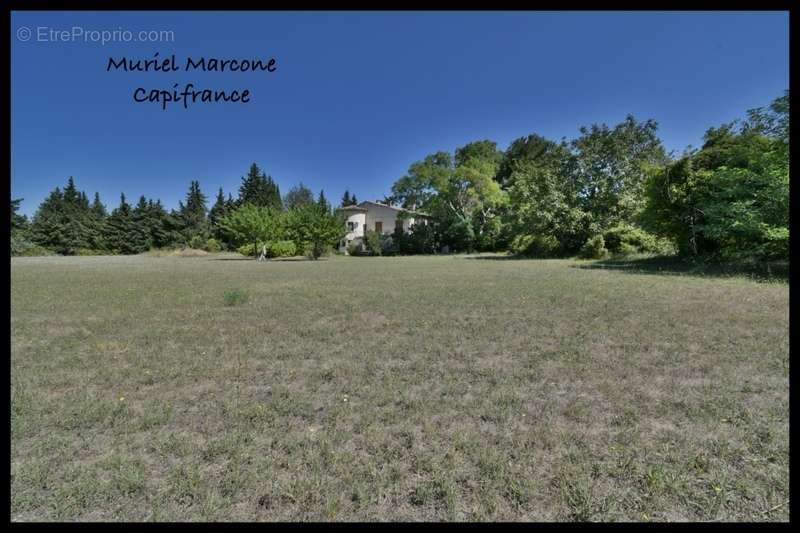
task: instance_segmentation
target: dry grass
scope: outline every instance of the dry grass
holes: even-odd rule
[[[577,268],[573,261],[480,261],[463,257],[335,258],[324,261],[259,262],[221,255],[202,257],[92,257],[12,259],[11,519],[15,520],[731,520],[784,521],[789,519],[789,292],[787,284]],[[237,305],[226,305],[225,293],[236,288],[249,296]]]

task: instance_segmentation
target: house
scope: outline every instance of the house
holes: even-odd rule
[[[340,242],[339,250],[347,254],[347,246],[354,241],[362,241],[367,230],[389,235],[393,234],[400,227],[404,233],[409,232],[411,227],[427,220],[428,216],[421,213],[376,202],[366,201],[354,205],[339,208],[346,218],[347,232],[345,236]]]

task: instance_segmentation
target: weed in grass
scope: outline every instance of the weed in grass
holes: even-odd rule
[[[229,289],[224,292],[223,297],[225,305],[230,306],[236,306],[244,304],[249,300],[247,293],[239,289]]]

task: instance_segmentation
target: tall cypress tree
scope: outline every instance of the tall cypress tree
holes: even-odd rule
[[[208,232],[206,198],[202,193],[198,181],[194,180],[190,183],[190,187],[186,197],[186,204],[179,203],[179,216],[181,224],[181,232],[187,244],[193,237],[207,238]]]
[[[324,195],[324,190],[321,190],[317,201],[317,205],[323,210],[326,212],[330,212],[330,208],[331,208],[330,204],[327,200]]]
[[[225,216],[229,211],[229,202],[225,198],[222,187],[220,186],[216,200],[209,213],[209,221],[211,228],[211,232],[214,238],[222,242],[225,241],[224,231],[218,225],[219,220]]]
[[[341,207],[345,207],[351,205],[351,201],[350,194],[348,190],[345,190],[344,194],[341,201]]]

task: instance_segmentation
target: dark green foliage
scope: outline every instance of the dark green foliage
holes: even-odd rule
[[[242,178],[242,183],[239,190],[238,206],[248,203],[252,204],[258,207],[270,208],[279,210],[283,208],[280,192],[278,186],[273,180],[271,176],[267,176],[254,162],[250,168],[247,175]]]
[[[749,258],[765,261],[788,259],[789,247],[789,165],[788,134],[781,124],[788,120],[788,95],[773,102],[772,110],[775,116],[759,117],[760,111],[751,111],[751,124],[730,124],[708,130],[703,147],[699,151],[688,154],[652,176],[647,187],[647,206],[642,215],[642,221],[649,230],[674,240],[683,254],[704,256],[721,260],[741,260]],[[780,113],[785,111],[786,117],[781,119]]]
[[[351,198],[351,196],[348,190],[345,190],[341,202],[341,207],[345,207],[347,206],[356,204],[356,198],[354,194]]]
[[[206,198],[201,191],[198,181],[192,181],[186,197],[186,203],[180,202],[176,217],[182,242],[189,243],[192,238],[199,237],[205,240],[210,236],[210,229],[207,218]]]
[[[85,194],[78,191],[71,176],[63,192],[57,187],[40,206],[33,218],[30,228],[30,237],[33,242],[61,254],[72,255],[79,248],[89,248],[95,246],[100,238],[98,225],[91,212],[88,200]]]
[[[393,235],[393,240],[396,245],[398,253],[402,255],[423,254],[431,254],[436,252],[436,246],[435,233],[433,225],[418,220],[415,224],[411,226],[408,232],[396,230]]]
[[[558,255],[561,246],[558,240],[552,235],[543,234],[545,235],[519,235],[514,238],[511,244],[510,250],[513,254],[526,257],[545,258],[553,257]]]

